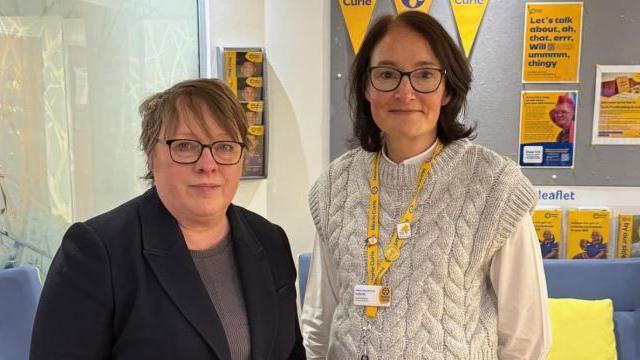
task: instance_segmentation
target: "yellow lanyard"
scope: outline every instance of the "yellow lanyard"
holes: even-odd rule
[[[367,257],[366,261],[368,285],[381,285],[383,277],[389,269],[400,256],[400,251],[404,243],[404,239],[398,237],[397,230],[393,231],[390,242],[384,252],[383,260],[378,262],[379,217],[380,202],[379,185],[381,152],[377,152],[372,161],[370,178],[369,182],[370,186],[369,209],[368,217],[367,240]],[[400,226],[411,223],[420,193],[424,186],[432,165],[432,161],[442,150],[444,146],[438,141],[431,160],[426,161],[421,165],[418,176],[418,182],[416,194],[411,201],[409,206],[401,217]],[[372,318],[376,316],[377,312],[377,307],[373,306],[366,306],[365,311],[367,317]]]

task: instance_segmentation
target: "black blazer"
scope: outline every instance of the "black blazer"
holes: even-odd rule
[[[66,234],[50,268],[42,293],[33,330],[30,360],[78,359],[102,359],[169,360],[230,359],[230,351],[221,322],[196,269],[176,221],[161,203],[157,191],[153,189],[113,210],[82,223],[73,224]],[[232,205],[227,210],[239,277],[242,287],[250,330],[252,359],[305,359],[297,317],[295,284],[296,274],[287,237],[280,227],[245,209]]]

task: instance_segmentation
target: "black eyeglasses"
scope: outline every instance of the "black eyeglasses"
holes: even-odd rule
[[[210,144],[203,144],[196,140],[184,139],[173,139],[167,140],[161,139],[157,139],[158,143],[166,144],[169,148],[169,153],[172,160],[177,163],[182,164],[192,164],[197,162],[202,155],[204,148],[208,148],[217,164],[222,165],[236,165],[241,159],[243,150],[246,146],[244,143],[235,141],[217,141]]]
[[[429,93],[435,91],[439,86],[443,78],[446,73],[446,69],[431,68],[427,67],[423,68],[419,68],[408,72],[404,72],[392,67],[384,66],[375,66],[368,68],[369,78],[372,86],[377,90],[384,92],[388,92],[396,90],[400,84],[404,76],[407,76],[412,87],[416,92],[423,93]]]

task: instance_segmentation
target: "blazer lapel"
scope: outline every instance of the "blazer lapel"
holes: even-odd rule
[[[278,304],[276,291],[271,269],[264,250],[253,231],[237,207],[232,204],[226,213],[229,219],[239,277],[241,282],[250,330],[252,359],[263,359],[268,358],[274,345],[278,315]]]
[[[143,252],[146,259],[162,286],[185,317],[194,327],[213,350],[219,359],[225,360],[231,358],[227,340],[223,327],[188,251],[185,241],[176,221],[160,201],[154,187],[144,195],[139,209],[141,218],[142,230]]]

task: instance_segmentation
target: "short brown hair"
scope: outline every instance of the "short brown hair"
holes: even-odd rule
[[[472,79],[471,68],[466,58],[445,30],[434,18],[427,14],[415,11],[408,11],[396,16],[388,15],[380,18],[374,23],[367,33],[360,49],[351,65],[349,99],[354,126],[354,132],[351,143],[371,152],[379,151],[382,147],[382,138],[381,131],[374,122],[371,113],[370,104],[365,95],[369,79],[368,70],[373,52],[377,45],[394,26],[405,26],[418,33],[428,42],[446,73],[445,91],[450,98],[448,104],[442,107],[437,124],[437,136],[445,145],[457,139],[472,137],[475,130],[475,126],[468,126],[459,122],[458,117],[466,105],[466,96],[469,90]]]
[[[180,82],[168,89],[153,95],[143,101],[138,110],[142,120],[142,131],[139,139],[140,145],[146,156],[147,172],[143,178],[153,182],[152,165],[150,161],[153,149],[156,144],[162,127],[167,135],[174,132],[181,114],[190,112],[196,115],[197,125],[209,135],[211,135],[210,125],[204,120],[201,108],[202,104],[211,113],[223,130],[241,142],[247,143],[247,129],[244,111],[233,92],[224,82],[217,79],[194,79]]]

